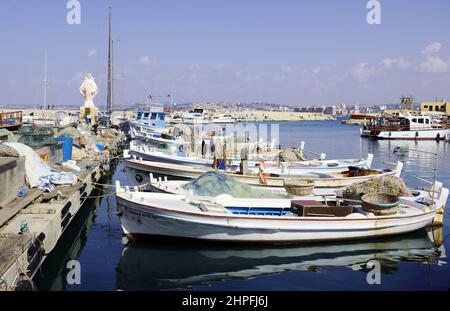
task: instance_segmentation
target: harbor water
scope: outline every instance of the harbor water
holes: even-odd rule
[[[87,202],[63,236],[57,247],[48,257],[37,276],[36,283],[39,290],[249,290],[447,290],[450,286],[450,267],[444,251],[450,249],[450,242],[447,238],[450,224],[447,208],[443,227],[436,231],[421,231],[396,237],[327,244],[287,245],[263,245],[257,246],[190,243],[175,241],[129,241],[123,237],[119,219],[115,212],[115,198],[110,196],[102,197],[100,191],[97,197]],[[306,142],[305,151],[325,152],[328,159],[366,157],[369,152],[374,154],[373,168],[387,167],[387,162],[403,161],[405,165],[402,175],[409,187],[429,187],[415,177],[419,177],[433,181],[435,159],[433,155],[413,151],[394,153],[396,146],[438,153],[436,176],[446,187],[450,187],[450,143],[427,141],[373,141],[359,137],[359,126],[342,125],[339,121],[303,121],[278,123],[280,131],[280,142],[283,147],[299,146],[301,140]],[[119,179],[124,186],[128,183],[122,163],[118,161],[111,174],[102,181],[109,185]],[[80,262],[80,284],[69,284],[66,277],[69,270],[66,265],[71,259]],[[369,284],[366,277],[371,270],[366,264],[375,259],[381,266],[380,284]],[[443,241],[443,245],[436,249],[433,239]]]

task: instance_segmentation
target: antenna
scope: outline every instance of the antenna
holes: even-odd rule
[[[398,154],[399,151],[412,151],[420,153],[433,155],[435,158],[433,176],[433,180],[431,192],[431,197],[433,200],[433,205],[434,203],[434,199],[435,193],[437,168],[438,160],[438,153],[436,152],[432,152],[420,150],[416,149],[404,148],[398,146],[394,148],[394,154]],[[421,181],[425,181],[425,180],[419,177],[415,177]]]
[[[47,87],[48,89],[47,80],[47,64],[48,66],[47,52],[45,52],[44,70],[44,79],[42,82],[44,90],[43,99],[43,108],[44,110],[47,105]]]
[[[108,51],[108,79],[107,100],[107,113],[109,121],[110,123],[113,107],[113,58],[112,60],[113,54],[113,50],[112,29],[112,8],[113,7],[109,6],[109,30]]]

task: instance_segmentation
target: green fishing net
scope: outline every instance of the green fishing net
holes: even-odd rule
[[[280,198],[285,197],[281,194],[277,194],[250,186],[237,181],[228,175],[217,171],[211,171],[200,176],[196,179],[182,186],[184,190],[192,193],[197,196],[204,196],[215,197],[222,194],[227,194],[237,198]]]

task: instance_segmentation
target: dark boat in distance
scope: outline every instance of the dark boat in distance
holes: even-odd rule
[[[0,112],[0,129],[6,129],[10,131],[15,131],[19,129],[22,126],[23,122],[22,115],[22,111],[15,111],[13,112]]]

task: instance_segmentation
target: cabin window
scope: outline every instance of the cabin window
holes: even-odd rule
[[[137,117],[139,120],[141,118],[142,114],[142,112],[138,112]]]
[[[417,123],[417,118],[415,118],[413,119],[412,120],[413,123]]]
[[[144,113],[144,119],[147,119],[149,117],[150,113]]]
[[[428,119],[426,119],[426,124],[430,124],[430,120]]]
[[[157,114],[156,113],[152,113],[151,116],[151,120],[155,120],[157,116]]]
[[[420,124],[424,124],[424,120],[425,119],[421,118],[419,119],[418,120],[419,125]]]
[[[433,106],[429,106],[429,111],[433,111]]]

